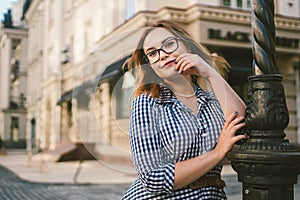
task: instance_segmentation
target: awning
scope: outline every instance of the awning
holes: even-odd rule
[[[90,99],[89,95],[95,90],[96,85],[92,82],[84,82],[79,86],[73,89],[66,92],[62,95],[60,100],[57,103],[57,105],[61,105],[64,102],[70,101],[74,98],[77,99],[78,108],[82,108],[86,109],[88,105]]]
[[[57,103],[57,105],[60,105],[64,102],[71,101],[73,92],[73,88],[72,90],[70,90],[64,93],[61,97]]]
[[[113,79],[116,76],[122,73],[122,67],[124,63],[131,55],[129,55],[111,64],[105,69],[103,73],[97,76],[96,81],[97,83],[102,82]]]
[[[129,55],[111,64],[106,68],[102,74],[98,75],[94,81],[85,82],[81,84],[81,85],[66,92],[61,96],[60,100],[58,100],[57,105],[61,105],[64,102],[71,101],[73,97],[77,99],[78,107],[87,109],[86,108],[90,99],[89,95],[94,92],[99,83],[106,81],[113,80],[114,78],[122,73],[122,67],[124,63],[131,55]]]

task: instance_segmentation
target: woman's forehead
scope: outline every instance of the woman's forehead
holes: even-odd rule
[[[161,27],[153,29],[150,33],[149,31],[148,35],[145,37],[144,44],[144,49],[146,48],[155,47],[159,48],[165,40],[166,38],[174,36],[173,34],[164,28],[159,28]]]

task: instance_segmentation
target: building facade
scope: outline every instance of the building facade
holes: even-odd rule
[[[13,18],[11,10],[8,10],[5,14],[4,20],[0,29],[0,81],[1,79],[0,88],[0,137],[3,141],[5,147],[10,148],[26,148],[26,116],[27,114],[25,105],[27,93],[27,57],[28,35],[27,29],[21,26],[20,21],[16,20],[13,24]]]
[[[96,0],[32,0],[22,23],[25,31],[26,57],[26,79],[22,79],[22,86],[26,87],[26,96],[24,126],[28,150],[42,150],[55,149],[58,143],[94,143],[96,152],[103,154],[108,152],[112,155],[130,156],[128,135],[130,98],[134,89],[135,81],[131,75],[122,71],[122,65],[135,48],[137,40],[143,29],[157,19],[171,19],[185,26],[193,35],[196,40],[204,45],[212,52],[223,56],[232,66],[228,81],[245,101],[248,85],[247,78],[252,72],[250,1],[246,0],[202,0],[176,1],[116,0],[112,1]],[[300,143],[300,93],[299,89],[300,75],[299,59],[300,55],[300,43],[299,0],[290,0],[282,1],[276,0],[275,5],[276,47],[277,64],[283,76],[283,80],[290,117],[289,125],[285,132],[292,143]],[[8,69],[14,56],[8,55],[6,63],[1,64],[0,78],[11,85],[8,79]],[[0,118],[1,128],[1,136],[4,140],[9,132],[6,128],[12,126],[12,121],[5,121],[3,113]],[[8,108],[9,100],[1,97],[1,114]],[[9,94],[8,86],[3,86],[1,80],[1,91]],[[3,53],[9,50],[1,50],[1,62]],[[5,36],[1,35],[1,42]]]

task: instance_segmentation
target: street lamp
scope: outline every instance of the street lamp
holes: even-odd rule
[[[238,180],[243,184],[243,200],[294,200],[293,186],[297,181],[298,174],[300,173],[300,152],[296,152],[296,149],[285,137],[284,129],[288,126],[289,118],[283,87],[281,83],[282,77],[275,63],[275,45],[274,4],[273,0],[252,0],[252,14],[251,18],[252,26],[253,75],[248,78],[250,84],[248,93],[248,97],[245,120],[247,125],[246,130],[249,137],[240,147],[239,150],[228,153],[228,157],[234,170],[238,173]]]

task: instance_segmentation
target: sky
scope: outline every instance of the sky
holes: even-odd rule
[[[0,0],[0,17],[1,21],[4,19],[3,14],[8,11],[7,10],[9,7],[10,9],[12,5],[11,2],[15,2],[17,0]]]

